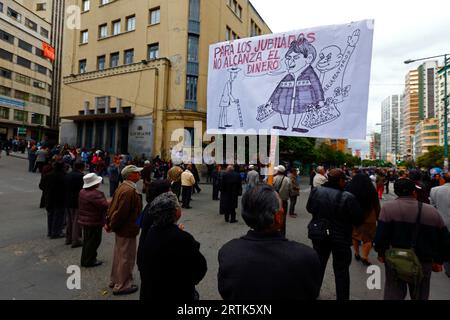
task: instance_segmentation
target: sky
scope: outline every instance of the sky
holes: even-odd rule
[[[401,94],[404,90],[405,75],[408,71],[418,67],[420,62],[407,65],[402,62],[409,59],[415,59],[450,53],[450,0],[429,0],[425,1],[411,0],[325,0],[309,2],[304,0],[250,0],[253,5],[274,33],[296,30],[325,25],[343,24],[358,20],[375,19],[374,37],[367,123],[367,132],[380,131],[380,126],[375,125],[381,122],[381,102],[391,94]],[[369,136],[366,141],[353,140],[349,141],[349,147],[362,150],[363,155],[368,152],[369,144]],[[443,64],[443,58],[438,58],[439,62]]]

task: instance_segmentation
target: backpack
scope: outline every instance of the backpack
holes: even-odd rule
[[[418,201],[418,214],[416,222],[416,226],[412,241],[411,247],[410,249],[394,248],[388,249],[385,254],[385,263],[393,272],[396,279],[412,284],[417,288],[424,277],[422,266],[415,252],[415,248],[420,228],[420,221],[423,203]],[[416,299],[419,292],[419,290],[415,290]]]

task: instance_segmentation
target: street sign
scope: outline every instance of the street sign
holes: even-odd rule
[[[27,131],[26,127],[18,127],[17,134],[18,135],[26,135]]]

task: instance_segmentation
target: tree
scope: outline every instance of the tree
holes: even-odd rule
[[[297,160],[303,163],[312,163],[316,161],[316,157],[314,151],[315,142],[315,138],[289,137],[280,137],[279,144],[279,149],[284,158],[291,161]]]
[[[437,167],[443,167],[444,161],[444,147],[442,146],[431,146],[428,148],[428,152],[424,154],[417,159],[417,165],[420,167],[428,168]]]

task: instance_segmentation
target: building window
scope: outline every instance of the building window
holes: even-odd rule
[[[7,96],[11,96],[11,89],[7,87],[1,86],[0,87],[0,95]]]
[[[188,61],[191,62],[198,62],[198,57],[199,41],[199,37],[194,35],[189,34],[188,39]]]
[[[87,60],[85,59],[81,60],[79,62],[79,73],[82,74],[86,72],[86,68]]]
[[[148,58],[149,60],[158,59],[159,57],[159,43],[154,43],[156,44],[150,44],[148,47]]]
[[[17,99],[23,100],[25,101],[29,101],[30,95],[29,93],[18,90],[15,90],[14,98],[15,97]]]
[[[43,125],[44,123],[44,116],[42,114],[32,113],[31,116],[31,123],[34,124]]]
[[[36,71],[44,75],[47,75],[47,68],[43,66],[36,63],[35,64],[35,71]]]
[[[124,53],[124,64],[132,64],[134,60],[134,49],[129,49],[131,50],[126,50]]]
[[[41,89],[45,89],[46,84],[44,82],[37,80],[33,80],[33,87]]]
[[[135,30],[136,26],[136,18],[133,14],[133,16],[127,17],[126,20],[127,27],[127,31],[131,31]]]
[[[27,68],[30,69],[31,69],[31,61],[27,59],[23,58],[19,56],[17,56],[17,64]]]
[[[0,76],[4,78],[11,79],[12,77],[12,73],[11,71],[6,69],[0,68]]]
[[[9,119],[9,108],[6,108],[0,107],[0,118],[5,119]]]
[[[97,69],[100,70],[104,70],[105,68],[105,64],[106,58],[104,54],[103,56],[99,56],[97,59]]]
[[[36,6],[36,11],[46,11],[46,3],[37,3]]]
[[[197,101],[197,84],[198,78],[193,76],[187,76],[186,87],[186,100],[189,101],[193,102]]]
[[[100,5],[105,5],[109,3],[111,1],[107,0],[100,0]]]
[[[108,31],[107,24],[104,24],[99,26],[99,38],[106,38],[108,35]]]
[[[117,53],[112,53],[110,56],[110,66],[111,68],[116,67],[119,65],[119,52],[115,52]]]
[[[21,22],[21,14],[20,14],[16,11],[8,7],[7,14],[10,17],[14,19],[19,22]]]
[[[0,12],[3,12],[3,4],[4,3],[0,2]]]
[[[27,18],[25,18],[25,25],[29,28],[37,32],[38,28],[37,24],[36,23],[32,21]]]
[[[239,4],[237,7],[237,11],[236,12],[237,15],[241,20],[242,16],[242,8]]]
[[[150,10],[150,25],[159,24],[160,22],[160,9],[159,7]]]
[[[35,55],[40,57],[43,58],[44,58],[43,52],[44,51],[38,48],[35,48]]]
[[[15,121],[26,122],[28,121],[28,116],[27,112],[19,110],[14,110],[14,119]]]
[[[113,21],[112,26],[112,33],[113,35],[117,35],[120,34],[121,30],[121,21],[119,20],[115,20],[117,21]]]
[[[22,49],[31,53],[32,53],[32,45],[20,39],[19,40],[18,46]]]
[[[261,29],[260,29],[256,23],[252,20],[251,21],[251,25],[250,36],[252,37],[261,35],[262,33]]]
[[[82,32],[81,30],[80,37],[80,42],[83,44],[88,43],[88,30],[83,30]]]
[[[11,62],[13,61],[13,54],[11,52],[4,50],[0,48],[0,58]]]
[[[7,42],[11,44],[14,44],[14,38],[16,38],[12,35],[2,30],[0,30],[0,39]]]
[[[33,95],[30,97],[32,98],[32,102],[35,103],[43,105],[47,105],[47,99],[43,97],[39,96]]]
[[[91,10],[90,9],[90,0],[83,0],[82,5],[82,10],[83,12]]]
[[[31,79],[30,78],[26,76],[21,74],[15,73],[15,81],[26,85],[30,85],[31,81]]]
[[[195,129],[196,128],[188,127],[186,129],[185,127],[184,145],[186,147],[193,147],[195,143],[194,141]]]
[[[42,27],[40,29],[40,34],[44,37],[48,39],[49,37],[49,31],[46,29]]]
[[[226,41],[227,41],[231,40],[232,32],[231,30],[227,25],[226,30],[226,35],[225,37]]]

